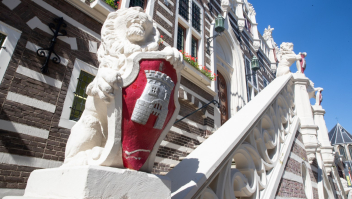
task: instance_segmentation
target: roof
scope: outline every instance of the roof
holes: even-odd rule
[[[352,135],[338,123],[337,123],[329,133],[328,133],[331,144],[332,145],[344,144],[348,143],[352,143]]]

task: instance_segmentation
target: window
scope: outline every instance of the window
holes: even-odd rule
[[[64,103],[61,114],[59,122],[59,126],[64,128],[71,129],[76,122],[75,120],[80,117],[81,113],[84,109],[85,102],[78,100],[86,97],[85,92],[86,87],[91,81],[91,76],[96,76],[98,68],[80,60],[76,58],[73,69]],[[76,101],[75,103],[75,99],[77,99]]]
[[[0,85],[1,83],[4,75],[10,61],[12,57],[12,55],[14,51],[18,41],[21,35],[21,31],[18,30],[0,21],[0,47],[4,47],[0,49]]]
[[[186,32],[185,28],[183,28],[179,23],[178,27],[177,40],[177,49],[180,50],[184,51],[185,49],[185,40]]]
[[[0,31],[0,46],[1,48],[6,38],[6,35],[1,33]]]
[[[78,79],[78,83],[76,88],[76,92],[74,94],[74,100],[71,109],[70,120],[78,121],[82,114],[85,108],[85,104],[87,96],[86,91],[87,86],[93,81],[94,77],[94,76],[84,71],[81,71]]]
[[[267,79],[263,76],[263,83],[264,89],[268,84],[268,83]]]
[[[248,32],[251,33],[251,22],[248,20],[246,15],[244,15],[245,21],[245,27]]]
[[[350,155],[351,156],[352,156],[352,146],[350,144],[348,147]],[[352,160],[352,157],[349,158],[351,158]]]
[[[199,33],[201,30],[201,18],[200,7],[195,4],[197,3],[193,2],[192,3],[192,27],[196,29]]]
[[[259,92],[257,88],[257,74],[251,70],[251,64],[250,60],[246,57],[244,58],[245,62],[246,77],[247,83],[247,92],[248,102],[255,97],[258,93]]]
[[[250,86],[247,87],[248,103],[250,101],[251,101],[252,90]]]
[[[346,160],[347,160],[345,150],[343,146],[339,146],[339,149],[340,155],[344,157],[345,159]]]
[[[178,11],[177,18],[178,26],[174,34],[174,46],[176,46],[178,50],[182,50],[184,53],[189,55],[197,59],[196,61],[198,65],[204,65],[204,43],[203,39],[205,38],[204,33],[202,30],[202,26],[201,22],[203,19],[203,9],[201,5],[196,1],[184,0],[178,0],[177,7]],[[195,67],[194,60],[192,60],[190,64]]]
[[[194,37],[192,37],[192,41],[191,46],[192,46],[191,51],[191,56],[197,58],[198,54],[197,51],[198,53],[198,40]]]
[[[144,9],[146,8],[147,2],[146,0],[130,0],[130,4],[129,7],[136,7],[138,6]]]
[[[247,59],[245,59],[246,74],[251,74],[250,61]],[[250,82],[252,81],[251,75],[246,75],[247,79],[247,81],[251,81]]]
[[[250,82],[253,87],[257,88],[257,74],[251,70],[251,63],[249,59],[247,58],[245,58],[246,75],[247,81]]]
[[[179,0],[179,15],[183,17],[187,22],[189,18],[188,19],[189,10],[188,12],[189,8],[189,0]]]
[[[253,82],[252,82],[254,87],[257,87],[257,82],[256,73],[252,71],[252,76]]]

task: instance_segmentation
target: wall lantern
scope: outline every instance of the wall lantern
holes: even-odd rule
[[[218,36],[222,35],[221,34],[225,29],[224,24],[225,20],[220,13],[217,18],[215,20],[215,31],[219,34],[217,34],[212,37],[207,38],[207,43],[206,50],[209,55],[210,53],[210,48],[214,48],[211,46],[210,47],[210,42],[215,38]]]
[[[249,74],[246,74],[246,76],[256,75],[254,74],[256,74],[256,70],[257,71],[260,69],[259,62],[258,58],[254,55],[251,61],[251,69],[253,73]]]
[[[256,72],[256,71],[260,69],[259,64],[258,58],[254,55],[251,61],[251,67],[252,71]]]

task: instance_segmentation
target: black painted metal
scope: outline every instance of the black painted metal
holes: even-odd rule
[[[53,22],[48,25],[50,29],[53,33],[54,35],[50,42],[50,46],[47,48],[41,48],[37,50],[37,55],[41,57],[46,57],[46,59],[44,63],[41,68],[42,73],[47,73],[48,71],[48,64],[52,54],[54,54],[54,56],[52,59],[53,63],[58,64],[62,61],[61,60],[54,50],[55,43],[58,36],[66,36],[67,34],[67,32],[66,31],[62,29],[60,31],[61,26],[63,27],[67,27],[67,26],[64,22],[63,18],[62,17],[54,19],[54,22],[56,22],[56,26]]]
[[[179,122],[193,114],[206,107],[212,103],[215,105],[216,104],[218,104],[218,108],[220,108],[220,105],[218,101],[214,100],[213,100],[208,103],[199,108],[191,113],[178,120],[173,124],[175,124]]]
[[[212,37],[207,38],[206,45],[206,51],[209,55],[210,53],[211,55],[210,48],[214,48],[211,46],[210,47],[210,43],[215,37],[216,39],[216,37],[221,35],[221,33],[217,33],[219,34],[216,34]]]

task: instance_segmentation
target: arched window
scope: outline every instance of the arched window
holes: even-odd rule
[[[345,149],[343,146],[339,146],[339,151],[341,156],[342,156],[347,160]]]

